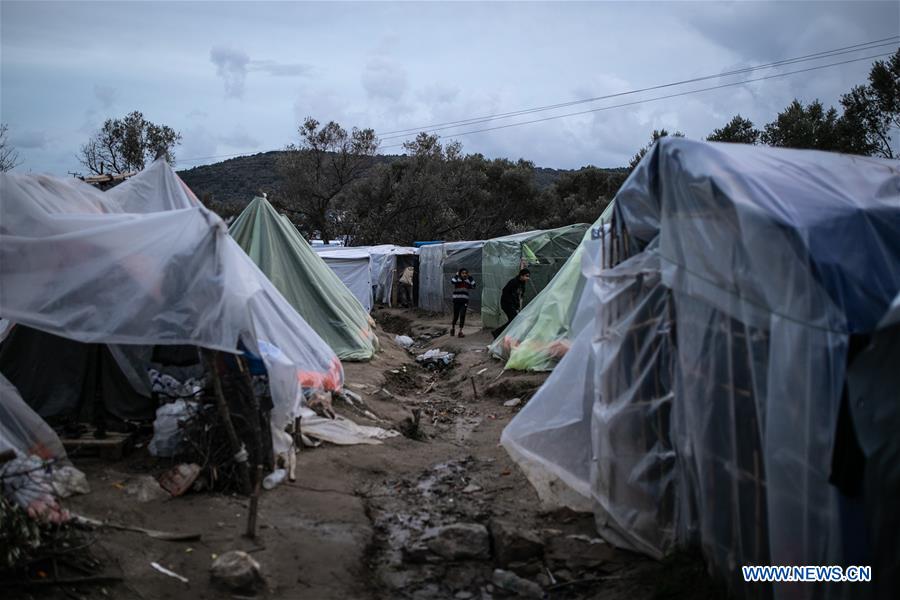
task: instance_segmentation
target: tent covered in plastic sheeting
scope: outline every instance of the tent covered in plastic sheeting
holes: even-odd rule
[[[62,444],[56,434],[39,415],[34,412],[22,398],[16,388],[0,373],[0,453],[11,450],[20,458],[35,456],[43,460],[64,459],[66,455]]]
[[[326,247],[314,249],[328,266],[333,270],[365,308],[370,312],[376,303],[391,306],[393,302],[395,284],[399,276],[398,257],[408,260],[419,252],[416,248],[391,245],[384,245],[331,248]]]
[[[279,214],[265,198],[257,197],[250,203],[229,228],[230,234],[303,318],[329,345],[341,360],[369,360],[376,352],[378,341],[372,328],[373,322],[364,308],[337,276],[311,248],[288,220]]]
[[[447,312],[452,308],[450,278],[463,268],[467,269],[478,287],[482,287],[482,252],[485,241],[460,241],[430,244],[419,247],[419,308],[433,312]],[[470,294],[469,309],[478,312],[481,308],[481,295],[477,288]]]
[[[524,307],[545,288],[577,248],[589,226],[585,224],[575,224],[555,229],[530,231],[492,239],[485,242],[482,260],[482,276],[483,280],[481,308],[483,327],[494,328],[506,323],[507,319],[500,306],[502,288],[523,268],[528,268],[531,273],[530,281],[526,286],[523,301]]]
[[[299,412],[303,387],[333,389],[342,387],[343,373],[338,357],[290,305],[228,233],[221,219],[202,205],[165,162],[159,159],[144,171],[105,194],[75,179],[0,173],[0,317],[59,336],[86,343],[153,345],[185,344],[236,353],[239,341],[263,359],[268,371],[274,408],[272,412],[273,430],[280,432]]]
[[[569,350],[573,332],[580,330],[574,319],[586,280],[581,272],[585,246],[592,235],[597,236],[608,230],[608,224],[612,213],[610,204],[601,216],[585,234],[580,245],[564,264],[545,288],[538,293],[492,343],[489,347],[490,355],[505,361],[505,368],[517,370],[544,371],[552,370],[557,363]],[[610,236],[606,235],[602,238],[608,240]]]
[[[667,137],[650,150],[617,195],[613,223],[622,263],[602,271],[597,250],[578,311],[590,311],[592,318],[547,382],[503,432],[502,443],[529,476],[545,503],[593,508],[599,532],[617,545],[660,557],[679,545],[699,545],[708,561],[742,597],[848,597],[856,593],[890,598],[900,583],[896,504],[900,481],[900,413],[897,409],[897,296],[900,291],[900,163],[828,153],[706,143]],[[864,590],[806,585],[801,588],[743,584],[740,565],[873,565],[873,585]]]

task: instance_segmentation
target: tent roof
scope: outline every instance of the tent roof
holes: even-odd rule
[[[624,184],[616,199],[616,219],[642,244],[658,236],[668,285],[710,296],[719,305],[738,299],[748,309],[753,306],[788,318],[837,330],[864,331],[874,329],[900,288],[900,162],[834,153],[695,141],[682,138],[662,138]],[[692,274],[705,273],[702,283]]]
[[[275,408],[272,423],[281,428],[297,413],[301,398],[300,386],[333,388],[341,386],[343,375],[338,358],[232,239],[221,219],[201,205],[165,161],[158,160],[145,170],[106,194],[78,180],[9,173],[0,174],[0,215],[0,317],[77,341],[113,344],[187,344],[234,352],[240,340],[263,357],[268,369]]]
[[[367,360],[374,356],[377,346],[377,341],[367,312],[338,277],[313,250],[292,225],[280,216],[266,199],[259,197],[253,199],[230,227],[229,232],[296,310],[331,347],[342,360]]]

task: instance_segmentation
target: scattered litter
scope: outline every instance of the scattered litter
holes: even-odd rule
[[[198,464],[192,463],[182,463],[163,473],[158,480],[160,486],[166,491],[173,496],[181,496],[192,486],[201,472],[201,468]]]
[[[57,496],[61,498],[66,498],[76,494],[88,494],[91,490],[85,474],[74,467],[70,466],[64,466],[53,469],[52,474],[52,486]]]
[[[413,345],[414,341],[411,337],[404,335],[396,335],[395,338],[395,342],[399,345],[404,348],[408,348]]]
[[[416,361],[428,368],[444,368],[450,365],[454,361],[455,354],[450,352],[442,351],[439,349],[432,349],[420,355],[416,356]]]
[[[181,425],[197,414],[200,405],[196,402],[180,400],[160,406],[157,410],[153,425],[154,435],[147,447],[151,455],[159,457],[171,457],[175,456],[185,449],[185,438]]]
[[[34,519],[42,519],[52,523],[63,523],[68,521],[70,517],[69,513],[59,505],[54,494],[52,470],[53,466],[34,455],[16,458],[0,466],[0,493],[26,511],[28,515]]]
[[[332,397],[331,393],[322,391],[311,391],[308,396],[306,401],[306,405],[319,416],[331,419],[335,418],[336,414],[333,409],[332,404]]]
[[[518,406],[522,402],[521,398],[514,398],[512,399],[507,401],[503,403],[503,406],[508,407],[513,407]]]
[[[277,469],[264,478],[262,483],[262,487],[267,490],[272,490],[284,481],[287,476],[287,471],[284,469]]]
[[[177,579],[186,584],[190,582],[188,579],[162,566],[156,562],[151,562],[151,567],[162,573],[166,575]]]
[[[182,534],[119,524],[111,522],[106,522],[81,515],[73,514],[72,519],[74,523],[81,526],[96,527],[107,527],[120,530],[142,533],[156,539],[168,541],[191,541],[201,539],[201,534],[197,533],[188,533]]]
[[[242,551],[230,551],[215,559],[211,567],[211,575],[213,580],[233,590],[245,590],[250,591],[260,586],[263,582],[260,564],[248,554]]]
[[[481,369],[477,372],[476,371],[476,376],[480,375],[486,372],[489,369],[486,367]]]

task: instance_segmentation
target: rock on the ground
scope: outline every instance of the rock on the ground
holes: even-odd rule
[[[251,591],[256,589],[262,585],[263,581],[260,564],[244,551],[230,551],[216,558],[211,567],[211,576],[214,582],[221,584],[233,590],[244,590]]]
[[[426,530],[422,538],[432,552],[448,560],[479,559],[486,559],[490,557],[490,543],[488,529],[482,525],[473,523],[456,523]]]
[[[520,597],[529,598],[543,598],[543,589],[537,584],[532,581],[522,578],[511,572],[500,569],[495,569],[492,580],[494,585],[508,592],[511,592]]]
[[[490,523],[490,530],[493,543],[494,555],[497,565],[506,566],[513,562],[522,562],[541,557],[544,550],[544,544],[537,534],[531,531],[519,528],[509,522],[494,518]]]
[[[503,403],[504,406],[509,407],[513,407],[518,406],[522,402],[521,398],[513,398]]]
[[[546,542],[545,549],[545,558],[550,563],[558,565],[565,565],[568,569],[575,570],[592,569],[610,561],[614,559],[616,551],[614,547],[598,538],[590,538],[578,535],[561,535],[549,538]]]
[[[124,489],[125,493],[135,498],[138,502],[143,503],[150,502],[156,500],[162,500],[170,498],[170,494],[161,487],[154,477],[147,475],[136,477],[136,478],[127,484]]]

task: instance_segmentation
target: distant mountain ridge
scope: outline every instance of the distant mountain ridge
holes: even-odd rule
[[[210,199],[217,204],[241,209],[253,199],[260,191],[270,193],[276,190],[280,184],[276,169],[276,162],[282,151],[269,151],[252,155],[232,158],[220,162],[178,171],[179,175],[197,196],[202,199]],[[554,184],[564,173],[578,171],[572,170],[535,167],[535,185],[542,190]],[[402,156],[394,155],[378,155],[375,163],[386,163],[398,160]],[[621,169],[602,169],[613,172]]]

